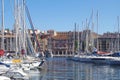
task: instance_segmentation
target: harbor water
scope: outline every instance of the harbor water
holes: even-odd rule
[[[89,63],[76,62],[68,60],[64,57],[63,59],[63,57],[59,58],[55,57],[57,58],[52,58],[47,60],[47,68],[40,71],[40,73],[34,73],[30,75],[30,80],[120,80],[120,66],[108,65],[97,64]]]

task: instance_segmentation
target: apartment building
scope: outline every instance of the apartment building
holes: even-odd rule
[[[109,52],[112,51],[119,51],[120,49],[120,34],[116,33],[118,32],[112,33],[108,32],[103,34],[104,35],[98,35],[95,33],[92,34],[92,38],[91,39],[90,31],[86,31],[86,30],[79,32],[70,31],[62,32],[57,32],[53,30],[49,30],[46,32],[42,32],[38,30],[35,31],[40,45],[40,49],[44,51],[44,50],[48,49],[52,51],[54,55],[74,55],[75,51],[79,50],[83,51],[87,50],[86,49],[86,45],[88,42],[88,47],[91,47],[92,44],[94,44],[93,46],[97,48],[99,49],[97,50]],[[10,31],[9,29],[6,29],[4,33],[4,49],[7,51],[13,51],[17,50],[15,48],[15,35],[14,31]],[[38,48],[35,41],[34,42],[34,38],[33,35],[34,37],[32,30],[29,29],[28,32],[32,43],[35,50],[38,51]],[[2,35],[0,35],[0,43],[2,40]],[[89,38],[86,38],[87,34],[89,34],[88,37]],[[1,48],[2,46],[0,46],[0,50]],[[89,43],[92,42],[94,43]],[[1,45],[1,42],[0,44]],[[79,46],[79,49],[78,48]]]
[[[104,35],[99,36],[98,41],[98,50],[103,51],[109,52],[112,51],[119,51],[120,49],[120,45],[119,47],[120,43],[120,34],[118,32],[112,33],[108,32],[106,33],[102,34]]]

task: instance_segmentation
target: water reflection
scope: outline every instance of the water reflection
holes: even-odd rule
[[[87,63],[83,63],[77,62],[69,61],[64,58],[53,58],[55,59],[51,59],[47,62],[48,66],[47,71],[44,71],[44,70],[40,72],[42,73],[38,74],[34,74],[34,77],[33,75],[32,80],[120,80],[120,67],[118,66],[103,65],[99,65]]]
[[[30,80],[48,80],[46,78],[47,74],[46,76],[47,72],[47,67],[49,66],[44,66],[44,69],[41,70],[40,68],[38,71],[38,69],[31,71],[28,73],[30,78]]]

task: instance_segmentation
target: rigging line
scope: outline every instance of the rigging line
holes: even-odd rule
[[[28,29],[26,25],[25,26],[26,29],[25,30],[26,39],[28,47],[30,48],[32,53],[35,53],[36,53],[31,40],[30,38],[30,34],[28,33]],[[28,43],[29,43],[29,44],[28,45]],[[34,54],[32,54],[32,55],[33,55]]]
[[[35,30],[34,27],[34,25],[33,25],[31,17],[28,9],[27,4],[26,6],[24,2],[24,4],[27,15],[29,21],[32,29],[33,33],[34,36],[33,36],[36,42],[39,49],[37,50],[40,50],[40,46],[39,42],[37,38],[37,35],[34,30]]]
[[[92,12],[90,16],[89,21],[87,26],[89,27],[91,22],[91,20],[93,16],[93,9]]]

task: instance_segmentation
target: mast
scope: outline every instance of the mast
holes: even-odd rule
[[[81,33],[80,41],[81,39],[80,44],[80,50],[84,51],[83,50],[83,28],[84,24],[83,26],[83,20],[82,22]]]
[[[92,12],[92,25],[91,38],[91,48],[94,48],[94,40],[93,35],[94,29],[94,25],[93,18],[94,20],[93,13],[93,9]]]
[[[11,37],[10,39],[10,51],[13,51],[13,46],[12,42],[13,42]]]
[[[18,35],[17,33],[18,43],[18,51],[21,51],[21,47],[23,47],[22,44],[22,40],[23,42],[22,37],[21,28],[22,30],[21,25],[22,27],[21,23],[22,25],[21,20],[21,7],[20,0],[18,0],[17,6],[18,4],[17,10],[18,8],[17,13],[18,11],[17,16],[18,14],[17,18],[18,16],[17,21],[18,19],[17,31]]]
[[[74,40],[75,38],[74,43],[74,56],[77,50],[78,45],[77,40],[78,42],[77,37],[76,33],[77,35],[76,27],[77,29],[77,24],[75,22],[74,26],[75,24],[75,31],[74,38],[75,36]]]
[[[22,0],[22,5],[21,3],[22,7],[22,16],[21,14],[22,18],[22,24],[23,28],[22,26],[23,30],[23,45],[22,43],[23,48],[25,51],[26,54],[26,24],[25,20],[26,22],[25,15],[25,7],[24,3],[25,5],[25,0]]]
[[[77,50],[79,53],[79,43],[80,45],[79,40],[80,42],[79,35],[79,24],[78,26],[78,50]]]
[[[98,39],[98,17],[99,15],[97,10],[97,51],[98,49],[99,51],[99,47],[98,44],[99,46]]]
[[[117,16],[118,26],[118,52],[119,50],[119,16]]]
[[[86,46],[85,50],[88,54],[88,29],[89,31],[88,27],[87,18],[86,20]]]
[[[17,57],[18,49],[18,12],[19,14],[18,9],[18,0],[14,0],[14,16],[15,22],[14,26],[15,30],[15,51]]]
[[[75,38],[76,28],[76,23],[74,23],[75,28],[73,32],[73,57],[75,54],[75,40],[76,36]]]
[[[1,30],[2,34],[2,38],[1,45],[1,49],[5,50],[4,49],[4,0],[1,0],[2,5],[1,3],[2,7],[2,26],[1,24],[2,28]]]

